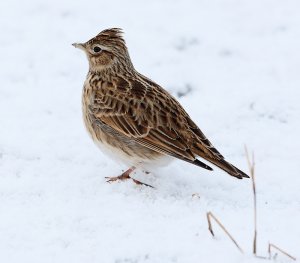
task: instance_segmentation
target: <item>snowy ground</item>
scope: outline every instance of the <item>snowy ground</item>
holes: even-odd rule
[[[268,240],[300,258],[300,155],[299,151],[300,117],[300,31],[299,0],[261,0],[243,1],[239,0],[137,1],[74,1],[2,0],[0,4],[0,81],[0,263],[31,262],[147,263],[242,262],[264,262],[251,256],[253,225],[251,180],[235,180],[222,171],[209,172],[179,161],[148,176],[138,173],[136,177],[154,185],[156,189],[137,186],[131,182],[107,184],[104,177],[118,175],[125,167],[108,159],[91,142],[84,129],[81,117],[81,89],[87,70],[87,60],[83,54],[71,46],[72,42],[86,41],[103,29],[110,27],[123,27],[132,59],[137,69],[165,87],[175,96],[188,92],[179,99],[196,122],[219,150],[231,161],[242,169],[248,172],[243,145],[255,151],[258,200],[258,253],[266,256]],[[217,227],[215,240],[208,233],[205,213],[212,210],[230,231],[246,252],[243,256]],[[291,262],[286,257],[279,256],[281,262]],[[192,197],[196,193],[200,198]]]

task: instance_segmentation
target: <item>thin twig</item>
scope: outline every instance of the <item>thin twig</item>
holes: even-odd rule
[[[288,253],[283,250],[275,245],[271,243],[269,243],[268,247],[269,259],[271,259],[272,254],[271,256],[271,251],[272,253],[271,248],[273,248],[280,252],[291,259],[295,261],[296,261],[296,258],[292,256]]]
[[[254,207],[254,230],[253,249],[253,254],[256,255],[257,251],[257,200],[256,193],[255,174],[255,167],[254,154],[252,151],[252,162],[250,159],[248,151],[246,146],[245,145],[245,150],[248,164],[251,178],[252,180],[253,197]]]
[[[213,212],[207,212],[208,227],[210,232],[212,235],[213,236],[214,236],[214,232],[213,231],[211,222],[211,218],[213,218],[215,221],[227,235],[232,241],[234,243],[241,253],[244,253],[240,246],[238,244],[232,236],[226,229],[222,223],[211,213]]]
[[[250,160],[250,157],[246,146],[245,145],[245,150],[248,164],[252,181],[253,194],[254,210],[254,230],[253,249],[253,254],[257,257],[258,257],[257,254],[257,198],[256,193],[255,174],[255,167],[254,154],[252,151],[252,160]],[[272,247],[293,260],[296,260],[296,258],[292,256],[278,247],[273,244],[269,243],[268,250],[269,255],[269,259],[271,259],[271,249]]]

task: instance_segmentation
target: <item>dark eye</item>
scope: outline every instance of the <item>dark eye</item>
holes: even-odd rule
[[[101,51],[101,48],[99,46],[95,46],[93,49],[94,52],[97,53]]]

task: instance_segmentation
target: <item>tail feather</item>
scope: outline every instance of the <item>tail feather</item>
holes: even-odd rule
[[[209,166],[197,159],[195,159],[192,163],[195,165],[199,166],[208,170],[212,170],[210,171],[214,170]]]
[[[192,160],[185,158],[180,158],[183,160],[187,162],[191,163],[195,165],[211,171],[213,170],[212,168],[199,160],[198,159]]]
[[[230,175],[239,179],[245,178],[249,178],[249,176],[245,173],[236,167],[225,160],[223,159],[217,160],[219,159],[207,158],[208,157],[204,158],[213,164],[220,168],[226,172]]]

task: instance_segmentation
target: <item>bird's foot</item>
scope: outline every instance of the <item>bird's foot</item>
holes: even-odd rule
[[[135,179],[130,177],[133,181],[135,183],[138,185],[143,185],[151,188],[155,188],[154,187],[148,184],[144,183],[141,182]]]
[[[134,166],[130,168],[124,172],[119,176],[113,177],[105,177],[107,180],[108,178],[107,182],[113,182],[119,180],[124,180],[131,179],[130,174],[136,169]]]
[[[148,184],[144,183],[141,182],[131,177],[130,178],[130,174],[135,170],[135,167],[132,167],[126,171],[119,176],[113,177],[104,177],[109,180],[106,181],[110,183],[112,182],[120,180],[123,181],[123,180],[132,179],[134,183],[136,183],[138,185],[143,185],[149,187],[154,188],[154,187]]]
[[[109,182],[113,182],[119,180],[123,181],[124,180],[131,179],[131,178],[128,173],[127,175],[125,171],[124,173],[119,176],[113,177],[104,177],[109,180],[106,181]]]

